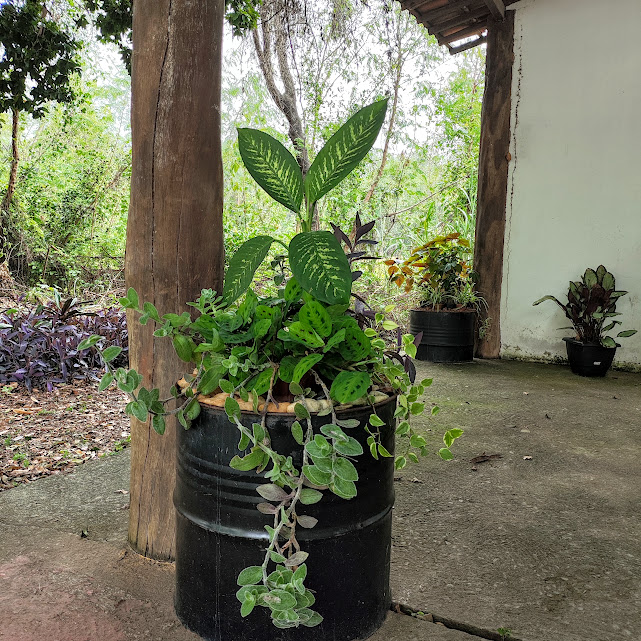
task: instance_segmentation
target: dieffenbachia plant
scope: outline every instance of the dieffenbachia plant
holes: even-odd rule
[[[314,208],[319,199],[340,183],[363,160],[374,144],[385,118],[388,100],[384,99],[373,103],[361,109],[333,134],[321,149],[304,177],[294,156],[277,140],[265,132],[248,128],[238,128],[238,142],[241,157],[248,171],[260,186],[274,199],[296,214],[303,232],[311,232]]]

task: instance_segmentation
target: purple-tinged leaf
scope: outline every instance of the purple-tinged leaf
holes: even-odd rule
[[[355,240],[357,241],[363,236],[370,232],[373,228],[375,224],[375,220],[370,221],[370,222],[363,225],[359,225],[360,219],[357,214],[357,224],[356,229]]]

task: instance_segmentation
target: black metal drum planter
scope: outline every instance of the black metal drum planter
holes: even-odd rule
[[[222,410],[204,407],[189,430],[179,430],[176,485],[174,500],[177,516],[175,610],[182,623],[208,641],[244,641],[264,638],[273,641],[349,641],[368,638],[383,623],[391,601],[389,582],[394,463],[394,458],[373,459],[366,444],[367,435],[363,428],[371,413],[371,407],[352,408],[338,413],[339,419],[356,418],[361,426],[348,430],[364,447],[364,454],[353,460],[359,475],[357,497],[345,501],[327,490],[319,503],[304,506],[301,512],[319,520],[313,529],[297,528],[297,537],[302,549],[309,553],[307,586],[317,599],[313,607],[325,618],[319,626],[282,629],[274,628],[267,608],[256,608],[246,619],[240,616],[240,604],[236,597],[238,573],[248,566],[262,564],[269,541],[264,525],[272,525],[273,518],[260,513],[255,506],[263,500],[255,489],[266,480],[253,472],[241,472],[229,467],[230,459],[238,453],[239,432]],[[291,426],[296,419],[293,414],[274,413],[267,416],[267,426],[274,450],[294,458],[294,465],[301,466],[301,448],[292,437]],[[386,423],[381,429],[381,443],[393,454],[395,397],[376,405],[377,414]],[[241,422],[248,427],[261,420],[259,415],[243,412]],[[311,416],[314,429],[331,422],[331,416]]]
[[[603,377],[611,367],[617,347],[606,347],[597,343],[583,343],[573,338],[565,338],[567,353],[571,371],[575,374],[587,377]]]
[[[434,311],[423,308],[410,310],[410,333],[416,335],[422,332],[422,342],[418,345],[416,359],[440,363],[455,363],[473,361],[476,320],[476,311],[472,310],[456,311]]]

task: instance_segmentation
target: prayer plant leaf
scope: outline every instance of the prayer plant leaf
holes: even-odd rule
[[[330,396],[341,404],[350,403],[364,396],[371,385],[371,379],[368,373],[364,372],[350,371],[341,371],[334,380],[330,390]]]
[[[310,354],[310,355],[303,357],[296,366],[294,370],[293,378],[293,382],[299,383],[305,374],[321,360],[322,360],[323,356],[322,354]]]

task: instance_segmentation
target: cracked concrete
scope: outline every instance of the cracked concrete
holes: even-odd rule
[[[392,576],[394,600],[494,640],[510,629],[512,637],[528,641],[610,641],[641,638],[641,514],[639,509],[641,441],[641,375],[611,371],[605,379],[584,379],[572,375],[567,367],[517,362],[479,361],[465,366],[419,365],[419,376],[435,377],[427,398],[440,404],[441,412],[421,425],[434,450],[444,429],[457,425],[467,430],[455,447],[455,460],[446,464],[431,456],[398,474]],[[196,641],[197,637],[179,624],[173,612],[173,566],[143,559],[126,548],[128,487],[129,457],[127,452],[84,465],[71,475],[46,479],[0,494],[0,641]],[[469,641],[478,637],[405,615],[392,613],[372,641]],[[481,453],[503,455],[482,463],[469,462]]]

